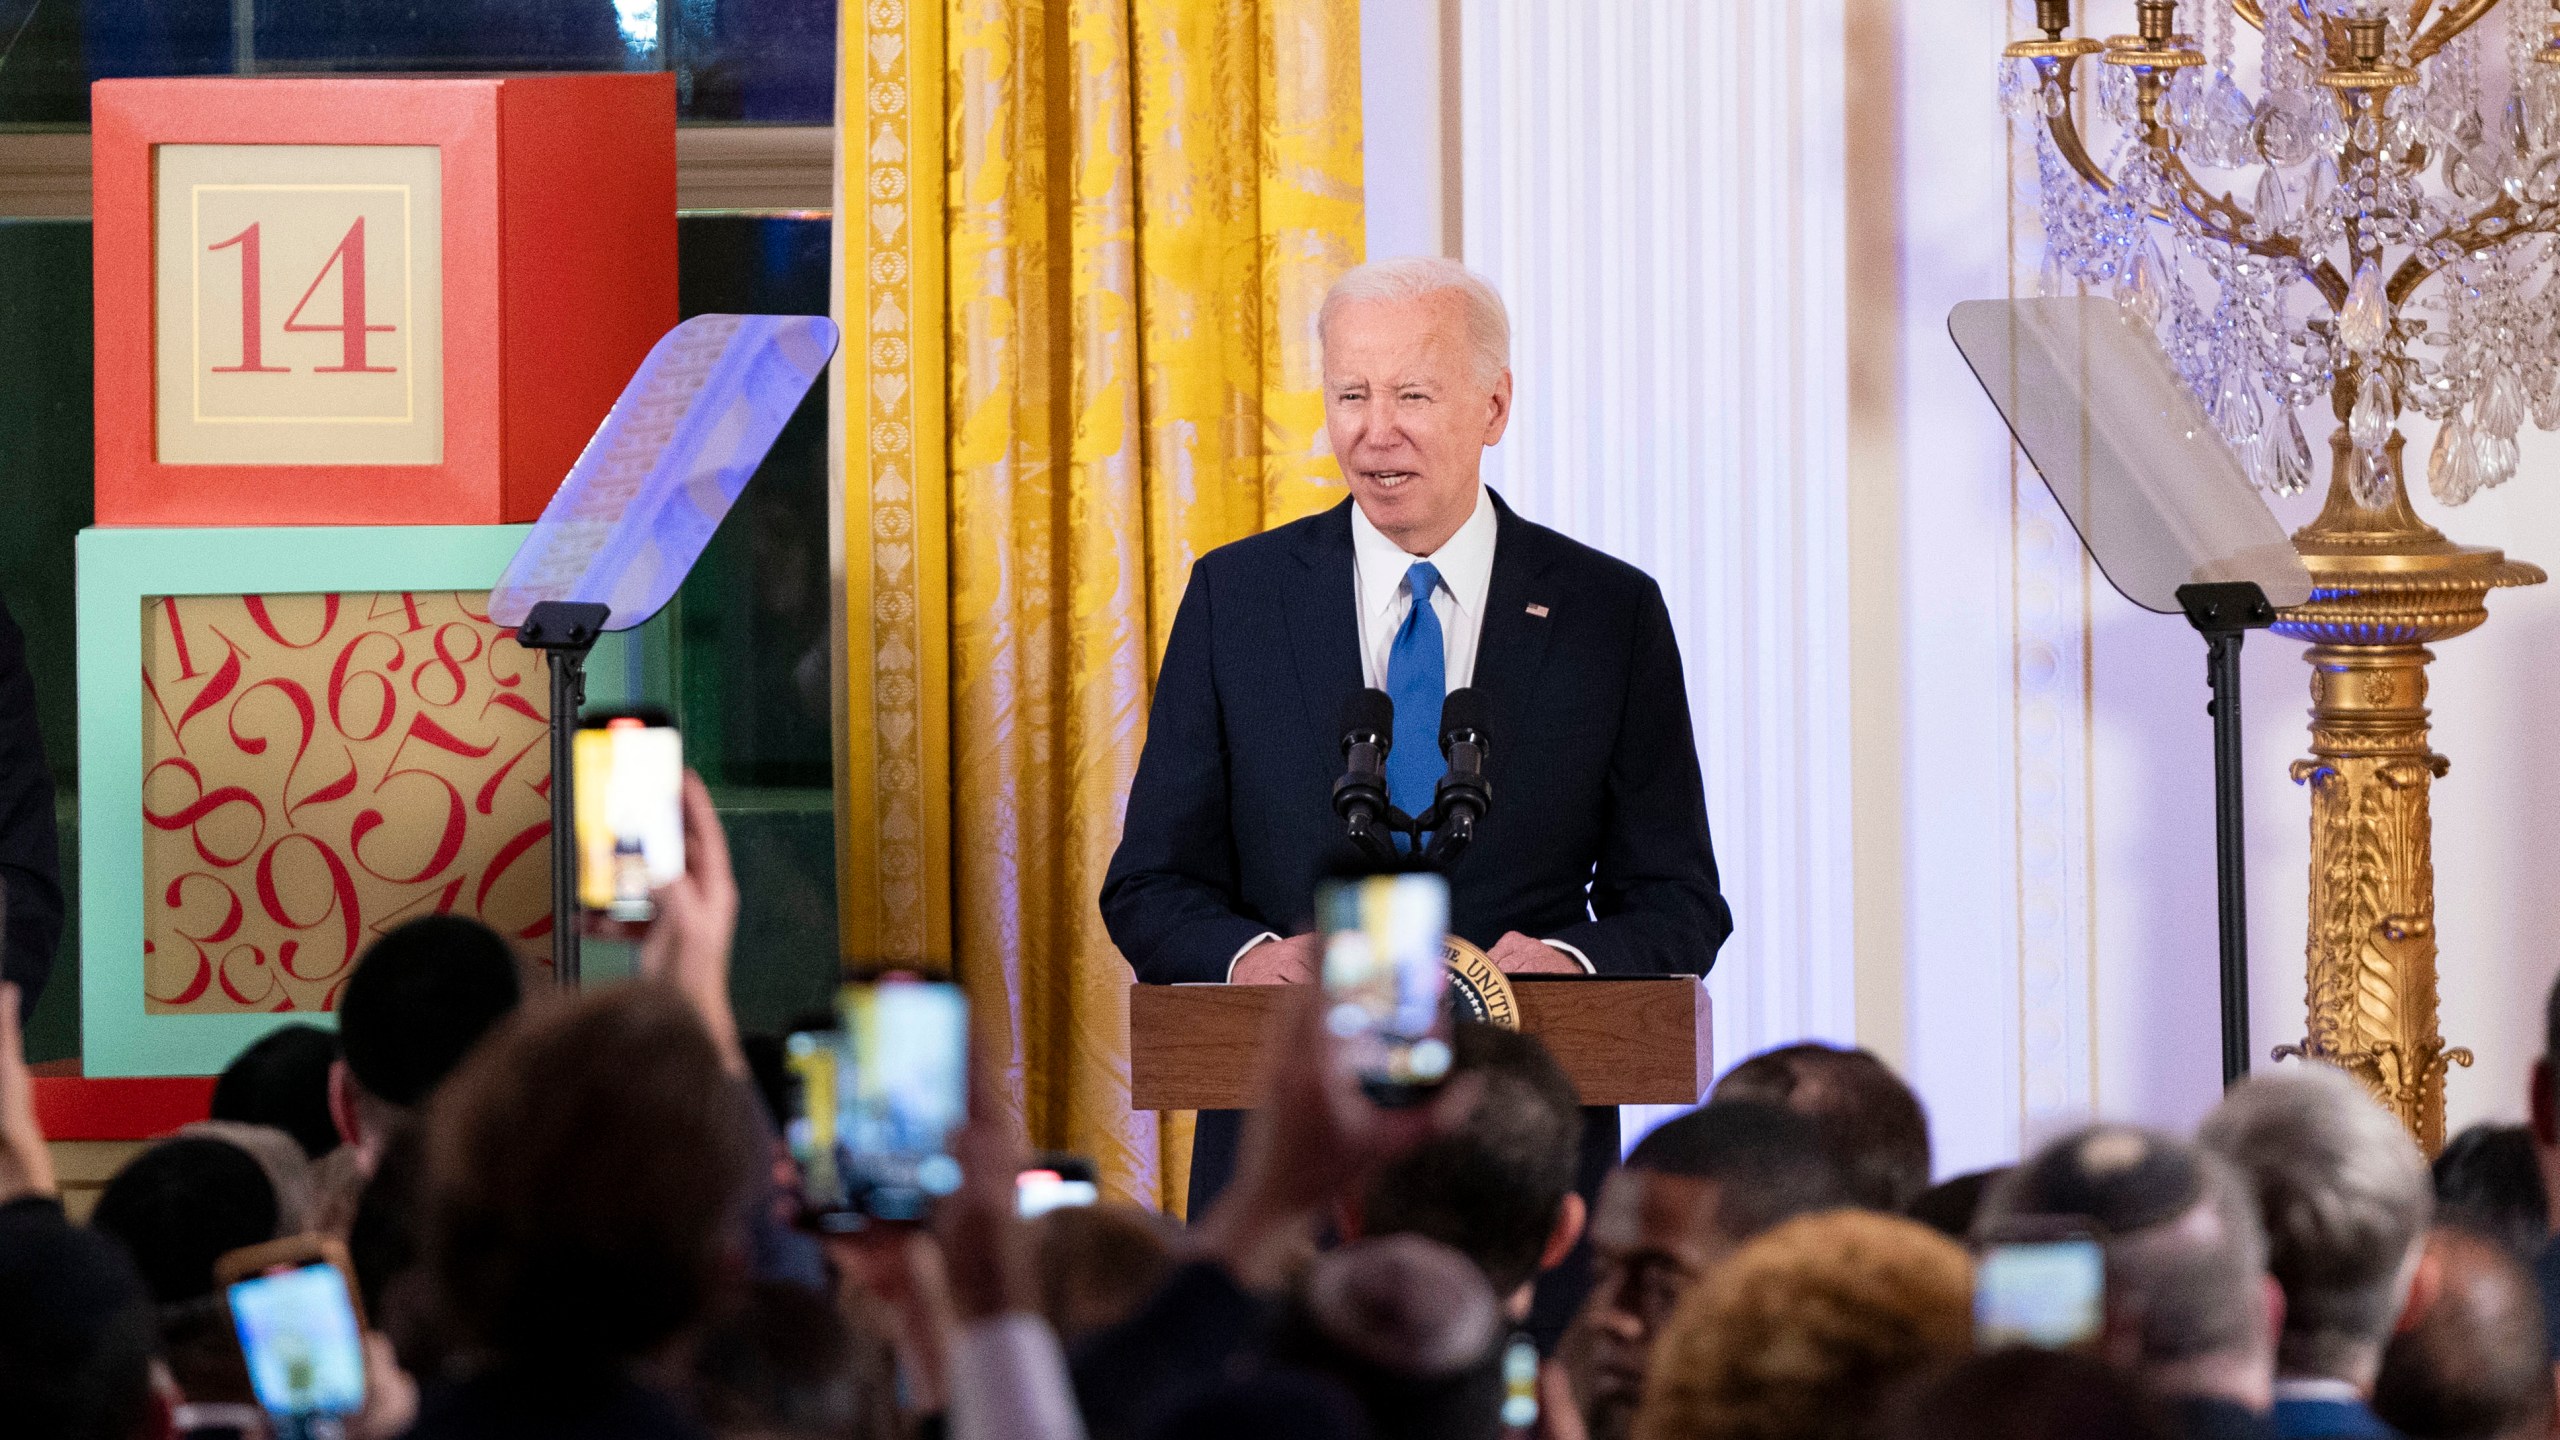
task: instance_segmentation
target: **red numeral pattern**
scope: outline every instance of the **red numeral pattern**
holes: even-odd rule
[[[342,339],[341,364],[314,366],[315,373],[397,373],[394,366],[368,364],[367,335],[393,332],[397,327],[367,321],[365,219],[357,216],[286,317],[282,329],[289,333],[338,333]],[[264,365],[264,321],[261,222],[206,247],[210,251],[237,250],[242,313],[239,364],[210,366],[214,373],[289,373],[289,367]],[[301,317],[332,270],[338,272],[340,318],[334,323],[307,322]]]
[[[537,954],[549,936],[547,685],[541,662],[486,616],[484,594],[350,593],[264,597],[165,597],[144,605],[144,863],[146,1007],[154,1015],[330,1009],[360,950],[379,932],[427,912],[476,914]]]

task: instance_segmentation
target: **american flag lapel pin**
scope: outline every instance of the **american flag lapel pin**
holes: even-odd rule
[[[1526,606],[1526,613],[1533,617],[1546,619],[1549,615],[1549,606],[1533,603]]]

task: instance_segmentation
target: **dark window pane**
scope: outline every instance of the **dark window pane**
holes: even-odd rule
[[[0,123],[81,125],[88,119],[87,82],[109,77],[229,74],[674,69],[680,119],[825,124],[833,113],[835,0],[0,0]]]

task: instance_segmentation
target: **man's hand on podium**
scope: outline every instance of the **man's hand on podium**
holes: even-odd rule
[[[1489,957],[1504,974],[1583,974],[1584,967],[1562,951],[1546,943],[1514,931],[1504,934],[1489,953]]]
[[[1267,941],[1249,948],[1235,963],[1230,983],[1263,985],[1276,984],[1313,984],[1319,977],[1324,941],[1322,934],[1310,933],[1277,941]]]

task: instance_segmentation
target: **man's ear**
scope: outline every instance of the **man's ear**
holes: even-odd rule
[[[2284,1331],[2287,1309],[2287,1302],[2280,1283],[2271,1274],[2262,1278],[2267,1316],[2267,1334],[2270,1353],[2274,1351]]]
[[[2444,1266],[2442,1253],[2421,1238],[2418,1262],[2414,1268],[2393,1333],[2404,1334],[2415,1328],[2434,1305],[2444,1286]]]
[[[343,1058],[332,1062],[328,1077],[327,1096],[330,1116],[341,1139],[347,1145],[360,1147],[363,1141],[363,1129],[360,1117],[355,1085],[349,1068]]]
[[[1583,1235],[1587,1221],[1587,1205],[1580,1193],[1568,1191],[1563,1200],[1539,1261],[1539,1268],[1542,1272],[1558,1266]]]
[[[1513,380],[1511,371],[1506,367],[1491,390],[1487,427],[1482,444],[1488,448],[1498,443],[1506,431],[1513,398]]]

